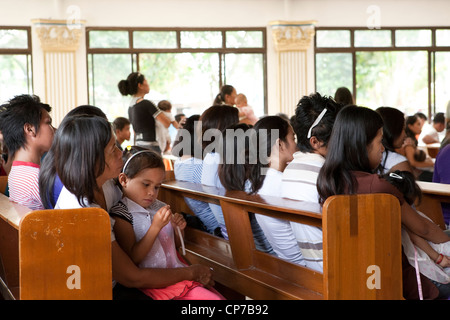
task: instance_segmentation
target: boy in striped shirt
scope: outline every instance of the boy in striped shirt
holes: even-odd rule
[[[46,152],[50,149],[53,139],[55,129],[52,125],[52,120],[49,114],[51,107],[47,104],[41,103],[39,97],[27,95],[16,96],[7,103],[0,107],[0,130],[3,135],[5,145],[8,150],[8,154],[13,160],[11,170],[8,176],[8,180],[10,200],[26,206],[32,210],[44,209],[40,197],[39,192],[38,179],[41,159]]]

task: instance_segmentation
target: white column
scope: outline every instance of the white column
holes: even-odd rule
[[[315,87],[311,83],[311,71],[308,72],[308,50],[315,33],[314,27],[315,21],[307,21],[303,22],[295,21],[272,21],[271,25],[273,40],[277,56],[277,86],[278,110],[290,116],[294,114],[296,106],[300,98],[304,95],[308,95],[310,88]]]
[[[52,108],[51,114],[55,126],[59,125],[63,117],[72,109],[78,105],[78,98],[77,57],[77,51],[79,47],[80,41],[84,34],[84,21],[78,21],[70,25],[67,20],[40,20],[32,20],[32,32],[38,37],[41,49],[38,55],[33,55],[33,63],[39,65],[43,65],[43,77],[40,78],[42,82],[35,86],[35,93],[40,96],[41,100],[49,104]],[[33,52],[38,51],[34,49]]]

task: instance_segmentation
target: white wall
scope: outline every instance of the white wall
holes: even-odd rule
[[[75,18],[75,12],[67,11],[73,5],[80,10],[80,19],[86,20],[86,26],[119,26],[132,27],[136,26],[155,27],[227,27],[268,26],[271,20],[317,20],[317,26],[364,26],[376,24],[382,26],[449,26],[450,1],[446,0],[377,0],[204,0],[39,0],[0,0],[0,25],[30,25],[32,19],[62,19]],[[268,92],[269,112],[277,111],[276,82],[276,56],[269,27],[268,29]],[[87,78],[84,72],[86,68],[85,42],[82,38],[81,47],[77,53],[78,84],[78,100],[80,104],[87,103]],[[42,87],[43,71],[40,54],[33,51],[34,86],[36,94],[39,94]],[[309,78],[308,90],[314,91],[314,78],[313,53],[312,48],[309,53],[308,80]],[[38,49],[38,44],[32,44]],[[33,36],[33,41],[38,40]]]

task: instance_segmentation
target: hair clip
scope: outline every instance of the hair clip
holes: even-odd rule
[[[327,110],[328,109],[324,108],[317,118],[313,123],[310,128],[307,135],[307,139],[310,139],[311,137],[312,129],[319,124],[319,123],[327,111]]]
[[[389,176],[396,179],[403,180],[403,179],[404,178],[399,175],[395,173],[390,173]]]

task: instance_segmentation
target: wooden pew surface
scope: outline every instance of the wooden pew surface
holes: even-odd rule
[[[327,215],[323,215],[319,204],[267,196],[249,195],[241,191],[228,192],[222,189],[181,181],[164,181],[159,194],[161,200],[169,204],[174,211],[192,213],[183,200],[187,197],[221,205],[229,235],[229,241],[219,238],[198,230],[187,228],[186,237],[187,260],[193,263],[203,263],[214,268],[216,281],[240,293],[255,299],[402,299],[401,269],[400,208],[397,199],[390,195],[380,194],[376,195],[340,196],[327,200],[326,206],[329,211]],[[255,249],[248,216],[249,212],[261,214],[322,227],[326,230],[327,235],[324,239],[324,274],[280,259]],[[371,265],[380,266],[382,273],[383,291],[367,291],[366,278],[370,276],[368,269]],[[361,225],[370,227],[361,229]],[[381,210],[384,214],[378,215]]]
[[[430,182],[416,181],[422,191],[422,200],[420,204],[416,204],[417,209],[424,213],[436,223],[441,229],[445,230],[446,228],[444,219],[442,211],[441,202],[448,203],[450,202],[450,184],[436,183]]]

